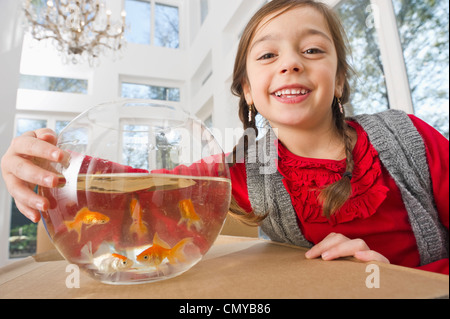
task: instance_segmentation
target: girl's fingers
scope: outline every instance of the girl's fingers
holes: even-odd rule
[[[41,216],[38,210],[35,209],[31,207],[25,205],[19,202],[16,202],[16,205],[19,210],[22,214],[33,222],[36,223],[40,221]]]
[[[312,259],[320,257],[325,252],[329,250],[335,246],[348,241],[350,239],[346,237],[341,234],[331,233],[319,243],[309,250],[305,255],[307,259]]]
[[[388,263],[389,265],[390,261],[387,258],[377,252],[376,252],[372,250],[368,250],[366,251],[361,251],[355,252],[354,257],[359,260],[364,262],[379,261],[377,262]]]
[[[58,181],[57,175],[51,172],[36,165],[31,161],[27,159],[21,157],[17,157],[14,161],[14,165],[9,169],[9,173],[6,174],[5,178],[17,179],[25,181],[31,184],[51,188],[56,186]],[[9,189],[13,190],[12,187]]]
[[[369,248],[363,240],[359,239],[349,240],[338,244],[323,252],[321,256],[323,260],[332,260],[337,259],[343,257],[354,256],[356,252],[369,250]]]
[[[57,137],[56,133],[52,130],[47,128],[42,128],[44,129],[39,129],[35,131],[34,132],[35,136],[39,139],[51,144],[56,145],[57,141]]]
[[[47,199],[37,194],[32,190],[30,185],[25,182],[17,179],[11,181],[9,185],[10,187],[10,191],[11,195],[15,200],[17,206],[22,213],[26,213],[20,209],[20,207],[27,208],[27,210],[38,211],[38,210],[45,211],[48,209],[49,204]]]
[[[370,249],[363,239],[356,239],[352,240],[341,234],[331,233],[321,242],[313,247],[305,254],[306,258],[311,259],[322,257],[323,260],[332,260],[344,257],[352,256],[364,262],[377,261],[385,263],[389,263],[389,260],[382,255]]]
[[[37,138],[35,132],[27,132],[12,141],[10,149],[10,156],[20,156],[40,158],[55,162],[61,161],[63,155],[61,150],[54,145],[41,139]],[[51,141],[53,138],[50,134],[43,138],[47,138]]]

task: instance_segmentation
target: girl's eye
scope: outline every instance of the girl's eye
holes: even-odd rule
[[[267,53],[265,54],[259,58],[258,57],[258,61],[263,60],[271,59],[271,58],[275,57],[275,54],[271,53]]]
[[[313,48],[309,49],[303,52],[306,54],[314,54],[325,53],[321,50],[316,48]]]

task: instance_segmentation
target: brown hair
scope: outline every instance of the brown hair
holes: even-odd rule
[[[311,0],[273,0],[260,9],[249,22],[243,33],[238,49],[234,67],[233,82],[231,88],[233,94],[240,98],[239,105],[239,116],[245,130],[252,127],[258,135],[258,131],[255,121],[257,110],[252,106],[252,117],[250,122],[248,116],[250,106],[246,102],[244,94],[243,85],[248,79],[246,61],[250,45],[261,22],[269,15],[276,14],[273,19],[292,9],[304,6],[309,6],[319,11],[327,21],[329,29],[333,39],[338,60],[337,77],[343,77],[344,82],[342,96],[335,98],[331,106],[335,125],[345,144],[347,163],[346,172],[352,173],[354,166],[352,152],[353,146],[349,128],[344,115],[340,110],[339,103],[345,104],[349,101],[350,95],[349,78],[352,70],[347,61],[348,50],[347,41],[341,22],[332,9],[325,4]],[[347,200],[351,194],[350,174],[346,174],[343,178],[320,191],[319,199],[323,205],[323,214],[328,218],[338,210]],[[254,212],[248,213],[241,209],[233,197],[230,207],[230,215],[248,224],[256,226],[266,217],[258,217]],[[243,145],[247,150],[247,139]]]

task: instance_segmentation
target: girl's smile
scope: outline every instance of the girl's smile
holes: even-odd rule
[[[302,102],[307,99],[311,91],[310,89],[303,86],[295,85],[289,85],[287,86],[286,86],[276,90],[272,95],[274,95],[275,99],[282,103],[291,104],[301,103]]]

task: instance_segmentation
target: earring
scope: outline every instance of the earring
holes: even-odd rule
[[[344,109],[340,98],[338,98],[338,103],[341,114],[344,114]]]
[[[253,108],[254,108],[253,104],[248,106],[250,107],[249,108],[248,121],[249,122],[251,123],[253,118]]]

